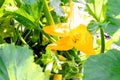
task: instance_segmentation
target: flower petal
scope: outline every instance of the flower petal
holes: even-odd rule
[[[55,36],[59,36],[62,37],[67,36],[69,31],[69,27],[67,23],[60,23],[62,24],[51,25],[43,28],[44,32],[51,35]]]
[[[64,37],[54,43],[48,45],[47,47],[51,49],[52,50],[63,50],[61,51],[72,49],[74,45],[74,43],[70,37],[68,36],[66,37]]]
[[[53,80],[62,80],[62,74],[55,74],[53,78]]]
[[[74,41],[75,39],[75,43],[74,47],[79,50],[87,54],[88,55],[96,53],[95,52],[93,48],[93,38],[91,34],[87,31],[87,27],[83,26],[85,25],[81,25],[76,28],[72,30],[71,29],[71,33],[73,36]],[[75,31],[76,31],[76,32],[75,33]]]

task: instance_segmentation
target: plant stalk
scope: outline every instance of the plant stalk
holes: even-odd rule
[[[49,8],[46,0],[43,0],[44,5],[43,9],[45,10],[43,10],[47,20],[49,25],[54,25],[54,21],[51,14],[49,10]]]
[[[104,53],[105,49],[105,41],[104,32],[102,28],[103,27],[100,27],[100,31],[101,41],[101,53]]]

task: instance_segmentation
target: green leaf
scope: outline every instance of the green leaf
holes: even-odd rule
[[[34,20],[33,16],[29,15],[26,11],[20,8],[19,9],[13,12],[9,12],[9,10],[7,13],[12,15],[19,23],[23,24],[26,28],[31,29],[36,27],[35,23],[34,25],[35,20]]]
[[[109,41],[106,42],[106,49],[108,49],[112,48],[113,43],[114,43],[119,46],[120,46],[120,29],[118,29],[111,37],[109,40]],[[111,29],[111,31],[112,31],[112,30]]]
[[[3,4],[5,0],[0,0],[0,9]]]
[[[97,30],[101,27],[103,28],[107,26],[109,23],[107,22],[99,22],[91,21],[88,25],[87,30],[88,28],[88,31],[92,34],[96,34]]]
[[[38,0],[22,0],[24,3],[29,5],[36,4]]]
[[[56,12],[52,11],[51,12],[51,16],[52,14],[55,24],[56,24],[60,23],[60,19],[57,15]]]
[[[27,29],[31,29],[36,27],[36,25],[29,19],[17,13],[15,13],[13,12],[12,14],[15,19],[20,23],[24,25]]]
[[[99,26],[98,22],[92,22],[94,21],[90,22],[90,23],[87,28],[88,30],[91,34],[96,34],[96,32],[99,27]]]
[[[42,54],[42,58],[41,61],[42,61],[44,65],[46,65],[51,62],[54,62],[53,56],[52,55],[50,49],[46,49],[46,54]]]
[[[75,62],[71,61],[68,61],[63,64],[62,65],[62,70],[59,72],[62,73],[65,80],[67,79],[74,78],[79,72],[79,67],[77,66],[75,66]]]
[[[115,34],[114,33],[120,28],[118,25],[111,23],[109,24],[107,25],[109,26],[104,27],[104,31],[109,35],[111,36]]]
[[[44,65],[49,65],[49,64],[52,64],[53,65],[53,68],[52,68],[53,72],[57,73],[59,69],[60,70],[61,69],[61,63],[57,57],[54,52],[51,51],[49,48],[46,49],[46,54],[44,54],[42,55],[42,59],[41,60],[43,62]],[[53,63],[53,64],[52,63]],[[48,67],[47,67],[48,68]],[[50,68],[50,67],[49,67]]]
[[[118,42],[115,42],[116,45],[120,46],[120,38]]]
[[[86,3],[88,11],[97,21],[102,22],[103,22],[105,18],[106,6],[105,5],[107,0],[86,0]]]
[[[84,71],[82,72],[84,72],[83,76],[84,74],[83,80],[120,80],[120,75],[119,77],[120,73],[120,51],[116,50],[112,49],[114,50],[109,50],[109,51],[103,54],[102,54],[91,56],[88,58],[84,65]]]
[[[38,65],[34,63],[34,59],[32,50],[29,49],[28,46],[22,46],[24,47],[16,46],[13,44],[2,44],[4,45],[0,45],[0,66],[1,64],[0,69],[0,80],[44,80],[44,75],[42,71],[42,68]]]
[[[35,21],[33,17],[34,16],[32,16],[25,11],[24,9],[20,8],[13,13],[15,13],[23,16],[28,19],[34,23]]]
[[[43,2],[40,0],[31,0],[27,1],[29,0],[24,0],[24,4],[22,3],[20,4],[23,4],[19,7],[24,10],[36,20],[34,21],[39,20],[40,16],[41,16],[41,12],[43,8]],[[29,3],[29,1],[30,1],[30,2]]]
[[[31,14],[29,14],[33,16],[35,20],[39,20],[42,15],[40,14],[42,14],[43,6],[44,5],[42,1],[40,0],[35,4],[34,5],[30,5],[30,8]],[[35,0],[33,0],[33,1],[34,1]]]
[[[5,42],[0,35],[0,44],[5,43]]]
[[[105,33],[106,31],[109,35],[113,35],[117,30],[118,29],[120,28],[120,22],[119,24],[120,20],[120,8],[119,10],[120,5],[120,1],[118,0],[109,0],[107,3],[107,13],[106,11],[107,18],[110,22],[110,23],[105,29]]]
[[[54,10],[58,16],[64,16],[64,13],[61,7],[60,6],[61,1],[59,0],[50,0],[50,4],[54,9]]]

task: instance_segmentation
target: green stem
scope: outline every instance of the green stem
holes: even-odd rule
[[[45,26],[39,19],[39,23],[42,27]]]
[[[20,34],[18,28],[19,30],[20,24],[17,29],[17,32],[18,36],[22,42],[23,43],[27,45],[29,45],[27,43]]]
[[[27,43],[19,33],[18,32],[19,37],[24,44],[29,45]]]
[[[47,19],[49,25],[53,25],[54,23],[54,21],[50,12],[49,13],[48,5],[46,0],[43,0],[44,5],[43,10],[44,8],[44,13]]]
[[[24,40],[26,40],[26,39],[31,32],[31,30],[25,35]]]
[[[101,26],[100,25],[100,29],[101,41],[101,53],[104,53],[105,47],[105,43],[104,32]]]

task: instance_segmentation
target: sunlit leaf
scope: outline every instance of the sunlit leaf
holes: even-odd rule
[[[28,50],[28,46],[23,46],[23,47],[12,45],[14,44],[2,44],[4,45],[0,45],[0,66],[1,64],[0,69],[0,80],[44,80],[44,75],[42,71],[42,68],[38,65],[34,63],[34,60],[33,53],[29,48]]]
[[[111,50],[107,52],[106,53],[93,56],[89,57],[85,63],[84,68],[84,75],[83,80],[119,80],[120,78],[120,71],[119,73],[120,69],[120,63],[119,65],[120,59],[120,51],[116,50]]]
[[[86,0],[86,3],[88,11],[96,20],[101,22],[105,20],[105,19],[106,6],[105,5],[107,0]]]
[[[15,11],[15,13],[21,15],[30,20],[33,22],[36,20],[32,17],[34,16],[32,16],[24,10],[21,8],[19,8],[19,9]]]

